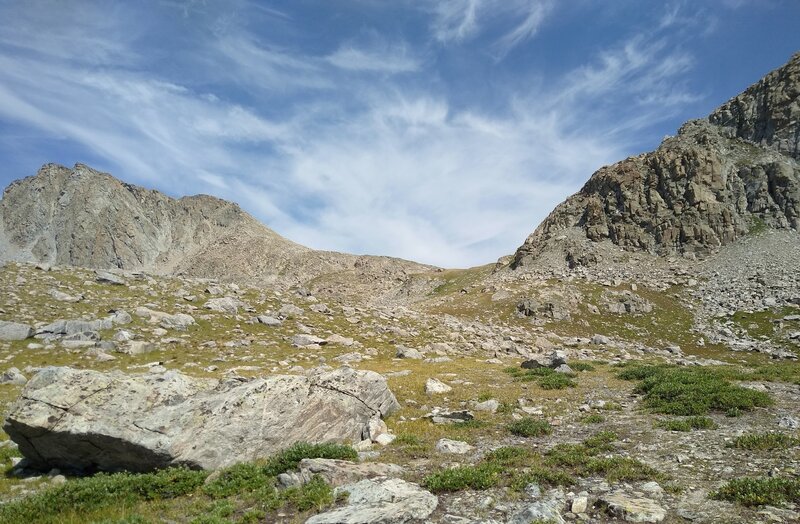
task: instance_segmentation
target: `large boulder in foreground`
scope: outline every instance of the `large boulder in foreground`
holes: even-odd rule
[[[246,381],[191,378],[176,371],[155,375],[130,375],[119,372],[106,373],[62,367],[44,368],[29,381],[7,416],[4,429],[33,467],[44,469],[55,467],[68,470],[145,471],[182,464],[191,468],[214,469],[267,456],[298,441],[358,443],[367,433],[369,421],[392,413],[400,407],[384,378],[377,373],[346,368],[303,376],[273,376]]]

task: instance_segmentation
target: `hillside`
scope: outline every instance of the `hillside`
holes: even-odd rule
[[[795,54],[789,62],[716,110],[706,119],[689,122],[680,128],[677,136],[665,139],[656,151],[630,158],[598,170],[579,191],[557,207],[515,252],[512,268],[536,265],[539,258],[546,255],[548,261],[572,266],[598,263],[607,241],[628,251],[643,251],[661,255],[680,254],[708,254],[747,235],[751,231],[764,227],[797,230],[800,225],[800,165],[798,161],[798,142],[800,138],[800,54]]]
[[[124,183],[109,175],[80,164],[71,169],[53,163],[42,167],[36,175],[18,180],[6,187],[0,206],[0,259],[104,269],[119,269],[165,275],[178,274],[229,281],[271,283],[286,285],[304,283],[323,275],[352,273],[372,281],[379,278],[389,281],[408,272],[424,270],[429,266],[385,257],[360,256],[313,250],[285,239],[246,213],[236,204],[205,195],[192,196],[174,199],[156,191]]]

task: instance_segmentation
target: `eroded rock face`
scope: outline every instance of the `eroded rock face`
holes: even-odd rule
[[[639,250],[661,254],[684,253],[706,253],[733,242],[761,226],[800,229],[800,165],[797,161],[800,136],[800,53],[787,64],[717,110],[708,119],[689,122],[682,127],[676,137],[666,139],[656,151],[630,158],[598,170],[580,191],[558,206],[528,238],[516,253],[511,267],[533,266],[543,254],[559,249],[563,263],[572,267],[597,263],[592,243],[607,241],[628,250]]]
[[[726,103],[709,115],[709,121],[718,126],[727,128],[738,137],[773,148],[800,161],[800,104],[798,100],[800,93],[800,53],[796,53],[787,65],[771,73],[739,95]]]
[[[270,455],[296,442],[360,442],[370,422],[400,408],[383,377],[376,373],[346,368],[304,376],[272,376],[248,381],[197,379],[172,371],[159,375],[129,375],[117,372],[108,373],[51,366],[43,370],[29,381],[7,417],[4,428],[33,466],[42,469],[146,471],[169,466],[184,465],[193,468],[214,469]]]

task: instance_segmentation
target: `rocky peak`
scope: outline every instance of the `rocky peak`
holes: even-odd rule
[[[726,130],[729,135],[750,141],[765,147],[769,147],[800,161],[800,51],[792,56],[788,63],[767,75],[758,82],[724,104],[708,117],[709,122]]]
[[[560,204],[528,238],[515,254],[512,268],[531,265],[547,252],[550,263],[559,260],[571,266],[591,264],[600,258],[599,248],[606,241],[627,250],[647,251],[658,254],[687,253],[707,253],[763,227],[800,229],[800,165],[797,161],[800,108],[800,54],[796,54],[787,65],[773,72],[703,120],[690,121],[682,126],[677,136],[665,139],[656,151],[629,158],[596,171],[579,192]]]
[[[206,195],[196,195],[175,199],[157,191],[129,184],[82,164],[69,168],[55,164],[46,164],[33,176],[15,181],[7,187],[0,202],[0,259],[106,269],[113,268],[169,275],[173,274],[247,282],[298,284],[322,275],[351,270],[360,277],[400,276],[409,271],[420,271],[428,266],[384,257],[360,257],[339,253],[316,251],[290,241],[266,227],[234,203]]]

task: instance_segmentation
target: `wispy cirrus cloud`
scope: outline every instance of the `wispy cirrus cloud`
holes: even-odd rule
[[[413,56],[405,44],[385,45],[373,47],[362,47],[352,44],[343,44],[337,50],[326,57],[327,61],[336,67],[347,70],[396,74],[419,71],[421,67],[421,61]]]
[[[502,59],[515,47],[534,36],[554,6],[553,0],[445,0],[433,2],[430,8],[432,17],[431,28],[434,38],[443,43],[458,43],[475,37],[481,33],[492,30],[494,41],[491,45],[492,53],[496,59]]]
[[[14,28],[0,26],[0,137],[7,122],[37,130],[38,134],[71,144],[77,156],[84,151],[103,159],[102,167],[123,178],[156,187],[175,195],[203,192],[234,200],[282,234],[312,247],[405,257],[446,266],[462,266],[488,262],[512,251],[558,201],[578,188],[596,168],[625,156],[646,131],[699,97],[684,81],[697,63],[693,54],[675,43],[665,27],[654,34],[635,30],[585,54],[583,59],[544,77],[530,70],[523,81],[492,85],[491,105],[481,96],[470,96],[474,85],[492,84],[481,72],[450,78],[447,71],[475,59],[471,50],[446,63],[437,43],[465,42],[481,34],[487,49],[485,68],[502,67],[494,58],[531,42],[557,3],[476,1],[431,3],[418,23],[426,34],[388,34],[356,25],[351,32],[312,46],[303,45],[303,23],[297,13],[269,14],[254,27],[247,20],[260,15],[248,1],[237,4],[237,13],[210,13],[204,4],[185,11],[169,6],[176,18],[171,27],[181,43],[162,70],[151,66],[163,58],[150,42],[156,22],[151,19],[123,38],[101,28],[123,27],[129,14],[110,16],[97,4],[85,3],[73,18],[75,37],[87,40],[71,48],[53,51],[45,41],[23,52],[13,44]],[[14,9],[0,5],[0,16],[8,20],[29,9],[20,1]],[[94,38],[103,52],[83,61],[81,52]],[[281,25],[273,32],[262,28],[270,19]],[[189,75],[176,74],[174,64],[190,71]],[[416,16],[416,5],[403,16]]]

